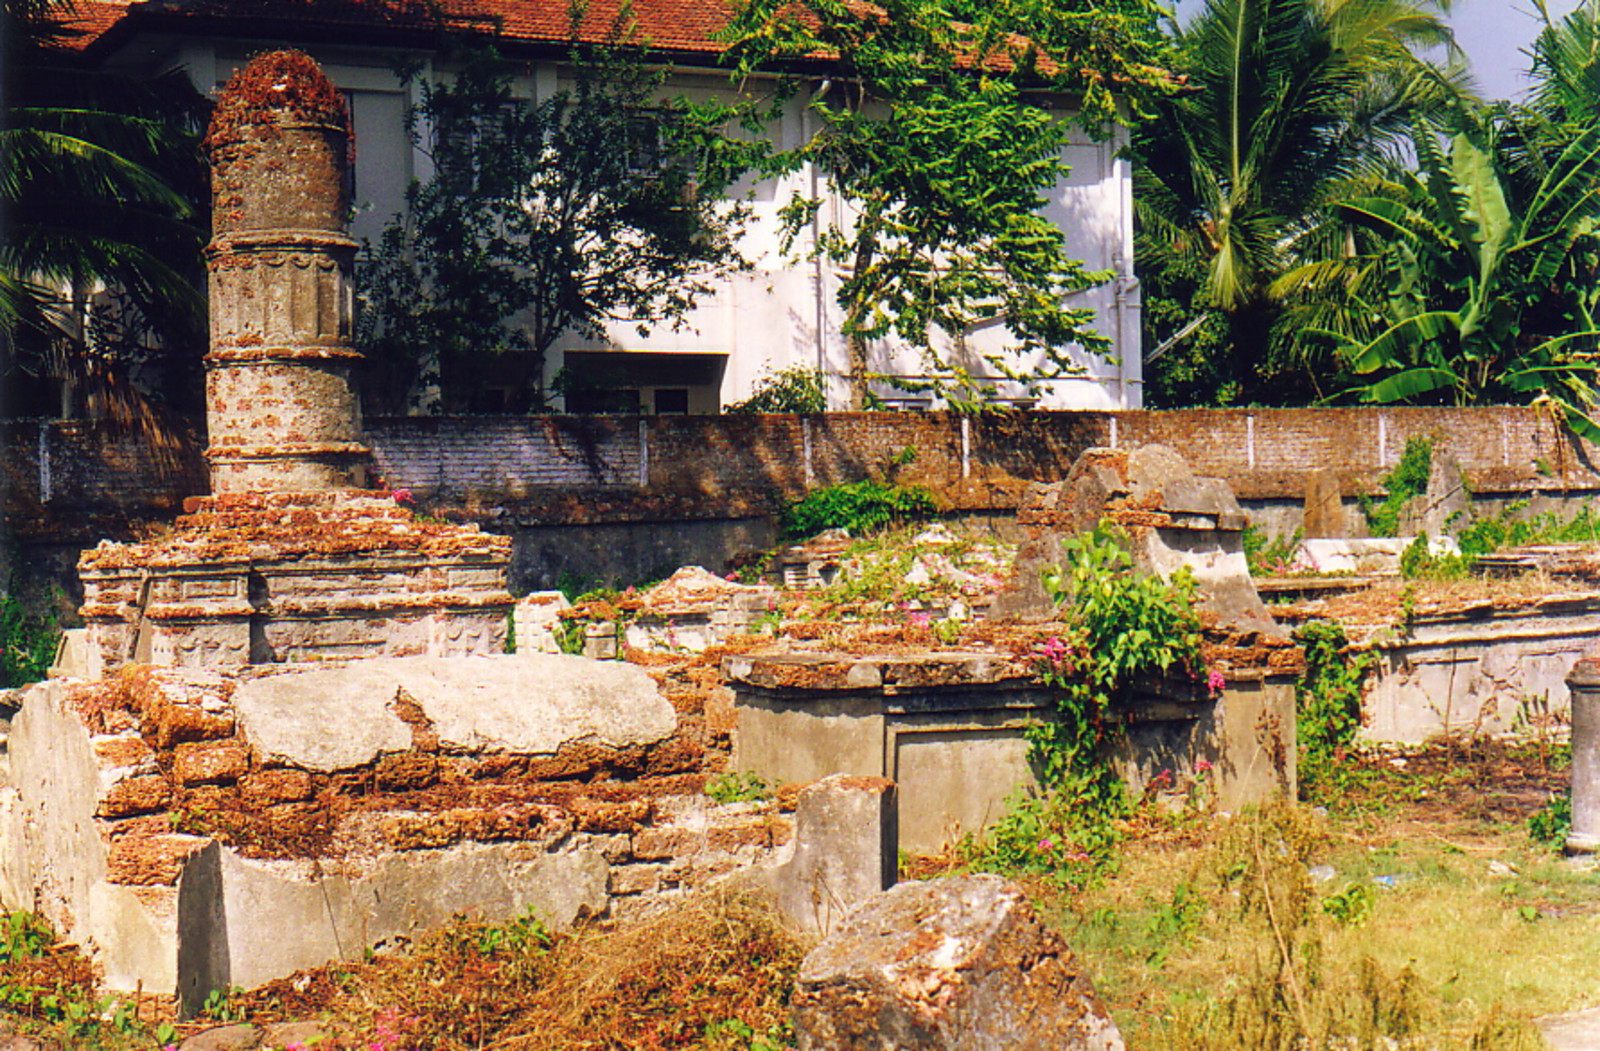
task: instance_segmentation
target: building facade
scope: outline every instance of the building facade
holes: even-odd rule
[[[212,97],[251,54],[290,45],[311,53],[350,101],[355,135],[353,234],[371,245],[404,206],[407,185],[432,175],[431,158],[407,133],[407,113],[420,103],[420,84],[451,77],[445,42],[464,33],[493,34],[499,49],[522,66],[514,91],[533,100],[567,88],[571,7],[563,0],[454,0],[435,7],[405,0],[279,3],[238,0],[159,0],[128,5],[114,2],[80,3],[86,55],[101,66],[140,72],[182,68],[200,92]],[[782,252],[778,213],[796,190],[823,200],[818,227],[848,221],[846,201],[828,194],[824,173],[803,169],[747,187],[751,212],[742,247],[753,268],[722,280],[678,326],[662,325],[643,336],[630,325],[611,325],[600,340],[565,336],[543,363],[545,386],[564,367],[572,377],[603,377],[619,396],[611,405],[647,414],[712,413],[748,397],[770,373],[797,367],[816,368],[826,377],[830,409],[846,406],[847,352],[836,295],[840,274],[833,264],[809,258],[807,238]],[[1133,270],[1131,177],[1119,128],[1101,142],[1076,133],[1062,157],[1071,172],[1048,196],[1045,213],[1065,234],[1070,255],[1112,278],[1074,297],[1070,305],[1090,308],[1114,349],[1109,358],[1073,351],[1082,374],[1045,382],[1034,396],[1014,383],[1000,382],[1002,399],[1046,408],[1125,409],[1141,407],[1140,296]],[[724,94],[732,90],[713,35],[725,16],[715,0],[635,0],[632,15],[653,59],[672,69],[667,90],[690,97]],[[827,80],[821,71],[789,101],[771,135],[779,148],[797,146],[814,132],[817,118],[807,101]],[[916,380],[925,368],[916,350],[884,340],[872,348],[871,371]],[[983,352],[1005,344],[999,322],[967,333],[947,353],[984,376]],[[877,392],[891,407],[934,407],[931,395],[907,395],[891,384],[878,384]],[[583,23],[599,32],[616,16],[615,3],[596,2]],[[485,390],[482,410],[517,403],[517,390]],[[418,65],[421,74],[407,82],[395,72],[403,61]]]

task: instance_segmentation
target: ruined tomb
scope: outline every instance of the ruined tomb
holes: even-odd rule
[[[1045,572],[1062,564],[1062,541],[1109,521],[1126,535],[1137,571],[1165,576],[1185,566],[1198,583],[1198,606],[1212,623],[1235,630],[1282,634],[1253,585],[1243,551],[1244,514],[1227,483],[1220,479],[1196,477],[1180,455],[1166,446],[1147,445],[1132,450],[1095,448],[1084,451],[1062,482],[1031,485],[1017,520],[1028,536],[1020,548],[1010,583],[996,598],[991,611],[996,617],[1044,620],[1053,615],[1055,607],[1042,582]]]
[[[295,51],[260,55],[231,80],[218,102],[206,141],[213,172],[213,238],[206,252],[210,281],[210,350],[205,360],[211,496],[190,500],[170,535],[136,544],[103,543],[81,558],[88,673],[95,678],[131,661],[180,666],[222,666],[377,655],[446,655],[499,652],[512,599],[504,587],[511,541],[469,527],[422,521],[386,495],[363,492],[369,460],[349,373],[360,357],[352,345],[350,271],[357,244],[347,233],[350,136],[345,100],[309,58]]]
[[[89,949],[112,991],[179,994],[184,1010],[194,1012],[214,989],[246,987],[417,936],[459,914],[494,923],[533,911],[556,929],[583,915],[656,907],[730,873],[777,868],[767,881],[776,888],[823,870],[814,861],[785,876],[795,822],[772,803],[714,806],[703,793],[704,746],[696,726],[639,666],[559,655],[404,658],[216,670],[133,666],[100,683],[52,680],[25,689],[9,742],[9,771],[0,782],[0,901],[32,903],[63,936]]]
[[[1029,662],[994,653],[931,652],[922,654],[756,653],[726,658],[722,669],[735,694],[737,725],[733,765],[779,782],[808,781],[835,773],[890,779],[898,786],[900,843],[907,849],[934,853],[965,832],[976,832],[1005,814],[1013,792],[1037,785],[1023,731],[1029,722],[1051,718],[1055,701]],[[1112,714],[1127,730],[1117,758],[1121,773],[1138,792],[1165,771],[1191,772],[1201,760],[1210,764],[1220,806],[1230,809],[1295,791],[1294,681],[1300,668],[1298,649],[1285,642],[1266,650],[1234,651],[1228,685],[1215,697],[1199,684],[1160,683]]]
[[[1432,587],[1394,580],[1339,594],[1307,598],[1279,608],[1279,617],[1292,626],[1318,617],[1342,624],[1353,651],[1376,656],[1364,679],[1360,739],[1379,744],[1415,745],[1440,736],[1521,734],[1547,738],[1563,735],[1570,711],[1565,678],[1581,658],[1594,655],[1600,630],[1600,592],[1574,580],[1534,580]]]

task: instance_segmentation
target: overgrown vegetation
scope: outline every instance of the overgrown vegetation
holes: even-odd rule
[[[1271,536],[1259,526],[1250,523],[1243,532],[1242,543],[1248,570],[1252,576],[1281,576],[1294,572],[1300,547],[1304,538],[1302,529],[1296,529],[1292,534]]]
[[[0,594],[0,688],[14,687],[44,679],[53,661],[61,631],[52,617],[29,613],[13,596]]]
[[[1199,623],[1193,609],[1194,581],[1182,569],[1169,581],[1136,573],[1122,536],[1105,525],[1065,543],[1061,574],[1048,577],[1045,584],[1063,607],[1064,636],[1050,639],[1038,655],[1039,679],[1054,690],[1058,706],[1054,718],[1028,727],[1030,757],[1043,789],[1037,794],[1014,799],[1012,807],[970,851],[980,868],[1042,873],[1071,882],[1082,882],[1105,865],[1120,837],[1114,822],[1130,810],[1127,787],[1113,765],[1110,747],[1118,731],[1112,709],[1131,700],[1139,688],[1162,679],[1192,680],[1202,675]]]
[[[784,536],[793,539],[803,539],[829,529],[842,529],[857,537],[879,532],[890,527],[932,517],[938,510],[931,492],[922,486],[904,485],[877,479],[867,479],[861,481],[817,488],[784,508],[780,515],[780,527]]]
[[[1313,621],[1300,628],[1294,637],[1305,649],[1306,670],[1296,687],[1296,726],[1300,793],[1307,800],[1320,801],[1343,785],[1351,773],[1345,763],[1346,753],[1352,748],[1361,724],[1363,677],[1377,660],[1371,653],[1351,654],[1347,648],[1348,641],[1342,626],[1330,621]]]
[[[1565,841],[1571,831],[1572,821],[1572,798],[1570,789],[1554,795],[1547,805],[1531,815],[1528,820],[1529,834],[1533,841],[1545,846],[1559,848]]]
[[[725,411],[730,414],[783,413],[821,413],[827,409],[825,378],[820,370],[809,366],[797,365],[784,369],[766,372],[756,384],[751,396],[744,401],[727,407]]]
[[[718,804],[725,804],[771,800],[774,795],[773,786],[759,775],[749,772],[728,771],[714,777],[706,785],[706,795]]]
[[[772,65],[830,55],[830,79],[810,96],[806,139],[781,157],[788,166],[815,165],[826,173],[829,192],[847,202],[851,220],[839,223],[820,198],[796,191],[779,212],[788,249],[838,267],[837,298],[848,355],[846,375],[853,410],[873,404],[872,382],[933,393],[955,407],[976,408],[1002,377],[1025,390],[1037,381],[1083,372],[1083,354],[1106,354],[1110,343],[1070,297],[1108,278],[1068,256],[1064,233],[1043,215],[1041,206],[1068,170],[1061,159],[1073,122],[1041,102],[1036,89],[1050,84],[1081,95],[1080,118],[1098,134],[1119,113],[1107,85],[1113,80],[1123,89],[1169,83],[1164,72],[1147,61],[1140,18],[1127,19],[1106,4],[1084,12],[1046,4],[968,4],[955,22],[949,6],[925,0],[885,0],[868,12],[843,0],[810,3],[805,18],[794,18],[784,0],[755,0],[737,6],[727,37],[743,77]],[[869,350],[891,338],[920,360],[921,379],[909,379],[904,366],[869,364]],[[980,327],[993,327],[1005,343],[995,348],[966,337]],[[972,75],[975,56],[983,75]]]
[[[1368,523],[1370,534],[1375,537],[1393,537],[1398,535],[1411,500],[1426,493],[1436,441],[1428,436],[1414,435],[1408,439],[1399,461],[1394,468],[1379,480],[1386,494],[1381,501],[1374,501],[1364,493],[1359,495],[1359,505]]]
[[[1516,501],[1509,504],[1498,514],[1474,519],[1457,533],[1457,541],[1464,556],[1487,554],[1504,548],[1540,544],[1581,543],[1600,543],[1600,514],[1592,502],[1587,501],[1570,517],[1553,510],[1533,515],[1524,514],[1529,506],[1528,501]]]
[[[1130,1046],[1146,1051],[1324,1051],[1386,1048],[1390,1051],[1531,1051],[1542,1046],[1528,1018],[1590,1007],[1600,974],[1599,873],[1528,840],[1526,821],[1565,779],[1534,744],[1441,742],[1395,755],[1350,754],[1348,763],[1364,772],[1349,780],[1340,805],[1326,809],[1284,803],[1229,819],[1176,826],[1140,822],[1120,851],[1117,871],[1079,891],[1035,882],[1035,897],[1046,915],[1058,915]]]

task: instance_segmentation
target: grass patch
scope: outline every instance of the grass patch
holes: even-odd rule
[[[1130,1045],[1145,1051],[1241,1051],[1265,1048],[1424,1048],[1516,1051],[1544,1047],[1530,1019],[1595,1005],[1600,987],[1600,872],[1578,869],[1527,836],[1526,815],[1532,796],[1519,792],[1517,808],[1495,802],[1477,809],[1460,805],[1508,760],[1500,751],[1473,759],[1443,754],[1408,771],[1380,762],[1395,776],[1351,780],[1343,806],[1328,812],[1288,804],[1218,823],[1204,832],[1130,841],[1114,874],[1076,894],[1042,882],[1035,885],[1041,909],[1056,918],[1089,970]]]

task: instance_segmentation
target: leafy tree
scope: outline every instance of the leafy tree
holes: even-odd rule
[[[164,396],[186,410],[198,403],[199,355],[204,349],[203,310],[198,281],[206,177],[196,148],[205,105],[180,74],[145,82],[83,68],[66,45],[74,34],[65,23],[73,8],[67,0],[4,0],[3,16],[10,49],[4,124],[0,128],[0,198],[5,236],[0,237],[0,341],[5,346],[4,386],[14,391],[30,376],[74,377],[96,414],[152,423],[152,399]],[[164,365],[172,375],[144,390],[135,384],[135,374]]]
[[[1413,119],[1451,103],[1460,94],[1459,75],[1440,71],[1418,57],[1419,49],[1451,42],[1440,16],[1449,0],[1209,0],[1203,12],[1177,32],[1175,66],[1192,88],[1134,129],[1140,274],[1154,302],[1146,345],[1170,348],[1197,334],[1208,341],[1203,356],[1172,354],[1166,363],[1185,366],[1187,381],[1169,385],[1172,393],[1193,401],[1305,397],[1304,381],[1315,373],[1289,355],[1302,349],[1277,328],[1286,291],[1274,285],[1292,266],[1344,252],[1349,231],[1325,220],[1325,207],[1350,180],[1370,173],[1407,133]],[[1211,312],[1225,325],[1225,333],[1195,315]],[[1152,369],[1155,392],[1163,389],[1162,369]],[[1297,364],[1302,378],[1298,386],[1288,371]]]
[[[816,165],[828,176],[828,188],[851,206],[848,220],[824,224],[810,250],[839,268],[838,299],[847,347],[851,408],[865,408],[870,399],[870,345],[893,336],[922,352],[934,389],[958,407],[974,405],[993,388],[945,350],[981,322],[1000,320],[1012,338],[1006,354],[987,355],[990,367],[1006,378],[1027,382],[1077,371],[1066,350],[1073,345],[1101,354],[1110,344],[1091,327],[1091,312],[1064,308],[1062,298],[1105,279],[1067,257],[1063,235],[1039,214],[1045,193],[1067,172],[1061,160],[1069,124],[1027,93],[1092,60],[1104,75],[1078,81],[1091,123],[1112,113],[1109,73],[1156,84],[1160,75],[1130,58],[1138,43],[1114,12],[1056,10],[1042,4],[1010,3],[962,10],[975,21],[958,24],[933,0],[887,0],[869,7],[846,0],[808,0],[801,13],[786,0],[747,0],[728,33],[741,71],[828,54],[830,79],[809,103],[821,127],[785,160]],[[782,215],[789,248],[820,220],[821,199],[796,192]],[[1025,376],[1015,370],[1012,353],[1044,352],[1044,372]],[[1043,48],[1074,56],[1057,62]]]
[[[598,340],[607,322],[631,322],[643,332],[657,322],[677,322],[710,287],[711,277],[744,265],[733,243],[745,210],[724,196],[730,185],[765,157],[767,147],[757,139],[727,134],[742,110],[659,98],[666,73],[646,69],[636,48],[574,49],[575,82],[571,87],[530,102],[513,96],[513,66],[491,51],[472,55],[453,82],[422,85],[422,104],[411,125],[412,135],[431,154],[436,174],[409,189],[407,211],[386,229],[363,281],[368,296],[359,333],[375,368],[378,401],[396,405],[419,387],[442,384],[445,401],[429,407],[460,409],[476,381],[489,375],[514,377],[534,410],[543,406],[543,357],[562,334],[573,331]]]

